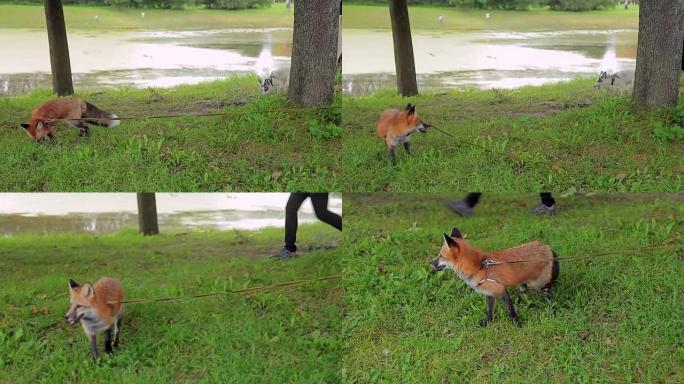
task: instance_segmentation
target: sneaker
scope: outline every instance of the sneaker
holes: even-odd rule
[[[446,204],[448,208],[452,210],[455,213],[463,217],[468,217],[472,215],[474,210],[472,206],[471,208],[465,201],[461,200],[449,200]]]
[[[534,215],[543,215],[545,214],[550,215],[554,215],[556,211],[556,209],[555,204],[551,206],[550,207],[543,204],[539,204],[529,212]]]
[[[270,257],[279,260],[283,260],[295,257],[297,256],[296,251],[291,251],[284,247],[279,251],[279,252],[272,256]]]

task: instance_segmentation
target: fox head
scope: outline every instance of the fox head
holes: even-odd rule
[[[451,237],[445,233],[444,238],[445,242],[441,248],[437,258],[431,263],[433,270],[440,271],[448,268],[457,271],[459,270],[461,246],[458,241],[462,241],[462,236],[458,228],[453,227]]]
[[[88,283],[81,285],[72,279],[69,279],[70,307],[65,317],[69,325],[74,325],[80,321],[85,316],[89,314],[93,310],[92,305],[94,298],[94,289],[92,285]]]
[[[612,76],[605,71],[601,71],[597,80],[594,86],[597,89],[610,84],[611,85],[614,80],[613,76]]]
[[[35,141],[41,141],[47,135],[52,132],[54,121],[50,120],[36,120],[32,119],[27,123],[22,123],[21,126],[25,131],[30,138]]]
[[[269,76],[264,79],[259,78],[259,82],[261,86],[262,95],[265,95],[269,93],[274,86],[274,84],[273,79],[276,77],[272,74],[269,75]]]
[[[431,125],[427,123],[420,118],[416,112],[416,106],[409,103],[406,107],[402,113],[403,116],[406,120],[407,127],[408,127],[410,132],[418,131],[422,133],[425,133]]]

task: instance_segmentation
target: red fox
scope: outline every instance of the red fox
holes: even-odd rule
[[[79,136],[87,136],[89,132],[88,123],[109,127],[114,127],[120,124],[117,115],[104,111],[89,103],[79,98],[73,97],[66,97],[47,101],[38,108],[33,111],[27,123],[21,124],[28,136],[35,141],[42,142],[46,135],[54,143],[54,130],[57,119],[65,119],[68,124],[79,128],[80,132]],[[85,120],[68,120],[70,119],[87,119]]]
[[[111,353],[113,349],[119,347],[119,339],[123,314],[123,304],[119,303],[124,300],[124,291],[121,283],[116,279],[108,277],[103,277],[93,285],[88,283],[81,285],[69,278],[70,308],[65,317],[70,326],[79,322],[89,339],[91,355],[95,361],[99,356],[96,337],[99,333],[106,332],[104,343],[106,353]],[[112,345],[112,332],[114,337]]]
[[[520,328],[521,324],[507,291],[507,287],[516,286],[525,289],[528,285],[541,290],[549,301],[551,300],[551,288],[558,278],[559,266],[556,253],[548,246],[536,241],[501,251],[493,252],[486,252],[469,245],[462,237],[460,231],[454,227],[450,236],[444,233],[444,243],[437,258],[431,264],[434,270],[452,269],[462,280],[476,291],[486,295],[486,316],[479,323],[483,327],[492,321],[494,303],[497,296],[504,303],[513,322]],[[540,261],[514,263],[523,260],[538,260]]]
[[[387,145],[389,158],[392,164],[396,164],[395,149],[398,145],[403,144],[407,153],[411,154],[410,143],[410,135],[417,131],[425,133],[431,125],[421,120],[415,110],[416,106],[409,103],[403,111],[396,109],[388,109],[383,111],[380,118],[377,123],[376,130],[376,136],[385,140]]]

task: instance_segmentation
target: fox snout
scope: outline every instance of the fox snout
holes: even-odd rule
[[[418,126],[418,131],[422,133],[426,133],[429,127],[430,129],[431,125],[427,123],[423,122],[421,126],[419,128]]]
[[[446,264],[441,262],[440,261],[438,257],[437,259],[433,260],[430,265],[431,265],[433,271],[440,271],[445,269],[446,268]]]
[[[67,321],[69,325],[73,326],[74,325],[80,321],[84,314],[79,314],[75,311],[73,311],[68,313],[65,317],[66,322]]]

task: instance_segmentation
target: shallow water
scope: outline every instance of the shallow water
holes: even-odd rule
[[[135,193],[108,193],[102,194],[80,193],[67,194],[57,193],[42,193],[40,194],[0,194],[0,235],[6,237],[23,234],[88,233],[106,233],[128,228],[137,228],[137,205]],[[159,226],[161,232],[178,232],[194,230],[251,230],[266,227],[284,227],[284,209],[289,193],[228,194],[222,193],[184,193],[176,194],[156,193]],[[300,223],[316,222],[316,218],[309,200],[300,208],[299,219]],[[340,196],[331,195],[328,209],[341,214],[342,204]]]
[[[80,89],[128,86],[141,87],[166,87],[181,84],[189,84],[225,78],[231,75],[253,73],[264,75],[277,70],[287,70],[290,61],[292,30],[285,28],[269,29],[233,29],[206,31],[108,31],[96,32],[75,31],[68,34],[72,72],[75,86]],[[0,96],[15,95],[25,93],[39,87],[51,87],[49,51],[46,30],[0,29]]]
[[[634,69],[636,53],[637,30],[606,30],[601,31],[513,32],[413,32],[413,44],[419,90],[432,90],[469,87],[482,88],[514,88],[526,85],[535,85],[572,79],[581,76],[595,76],[602,70]],[[368,94],[382,88],[396,88],[392,35],[390,31],[346,29],[343,31],[344,51],[343,76],[345,93],[352,95]]]

